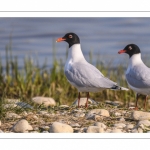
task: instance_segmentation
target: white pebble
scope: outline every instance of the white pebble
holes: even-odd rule
[[[51,126],[50,129],[50,133],[73,133],[73,128],[69,125],[62,123],[58,122],[54,122]]]
[[[33,96],[32,101],[40,105],[42,104],[46,107],[51,106],[55,106],[56,104],[55,100],[53,98],[47,97],[34,97]]]
[[[97,126],[90,126],[88,127],[86,132],[89,133],[104,133],[104,128]]]
[[[29,132],[27,131],[32,129],[32,126],[30,126],[27,120],[23,119],[19,121],[12,127],[14,128],[12,128],[14,132],[22,133]]]

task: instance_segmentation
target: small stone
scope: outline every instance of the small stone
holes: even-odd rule
[[[50,133],[48,131],[44,131],[41,133]]]
[[[104,133],[104,128],[97,126],[90,126],[88,127],[86,132],[89,133]]]
[[[109,132],[110,133],[124,133],[120,130],[122,129],[114,129]]]
[[[33,131],[34,130],[36,131],[39,130],[39,127],[34,127]]]
[[[138,133],[143,133],[143,130],[140,128],[138,128]]]
[[[76,128],[74,127],[79,127],[81,126],[77,123],[73,123],[75,124],[70,124],[71,127]]]
[[[148,120],[142,120],[140,121],[139,121],[137,125],[139,125],[137,126],[143,125],[147,127],[149,127],[150,125],[150,121]]]
[[[121,113],[115,112],[114,114],[117,118],[117,116],[121,116]]]
[[[131,119],[132,118],[135,120],[149,120],[150,118],[150,113],[148,112],[137,111],[133,111],[131,115]]]
[[[25,110],[24,112],[23,110],[22,115],[27,116],[28,114]]]
[[[138,133],[138,130],[135,128],[131,130],[131,133]]]
[[[81,118],[85,116],[85,113],[80,113],[80,112],[73,115],[76,117],[81,117]]]
[[[130,130],[134,128],[134,125],[132,124],[127,124],[125,128],[126,130]]]
[[[40,133],[37,131],[30,131],[32,132],[28,132],[31,133]]]
[[[69,106],[67,105],[60,105],[59,108],[62,109],[69,109]]]
[[[106,129],[106,125],[100,122],[97,122],[93,125],[95,126],[102,127],[100,128]]]
[[[38,113],[43,115],[48,113],[45,111],[39,111]]]
[[[125,127],[126,125],[122,123],[117,123],[119,124],[114,124],[114,128],[115,126],[116,128],[121,129]]]
[[[38,117],[35,115],[31,116],[34,118],[32,119],[38,120]]]
[[[4,110],[5,109],[12,108],[14,108],[18,106],[15,104],[7,104],[3,105]]]
[[[30,125],[28,125],[28,130],[33,130],[33,127]]]
[[[1,129],[0,132],[0,133],[4,133]]]
[[[125,120],[122,116],[119,120],[120,122],[124,122]]]
[[[56,106],[56,103],[54,99],[49,97],[36,97],[32,98],[32,101],[40,105],[42,105],[42,103],[45,107],[52,106]]]
[[[27,120],[23,119],[19,121],[13,126],[12,130],[15,132],[22,133],[29,132],[27,131],[32,129],[32,128],[29,124]]]
[[[80,106],[85,106],[87,99],[88,98],[80,98]],[[88,104],[91,104],[96,105],[98,103],[93,100],[89,98],[88,100]],[[78,99],[74,101],[72,105],[78,106]]]
[[[108,129],[105,131],[105,133],[109,133],[113,130],[109,129]]]
[[[13,104],[20,102],[20,100],[18,99],[5,99],[6,103]]]
[[[46,129],[44,130],[49,130],[50,127],[48,126],[43,126],[40,128]]]
[[[20,118],[22,117],[14,113],[7,113],[6,116],[8,118]]]
[[[108,111],[104,109],[94,109],[90,111],[89,111],[87,115],[86,114],[86,119],[91,119],[92,118],[96,115],[108,117],[110,116]]]
[[[51,126],[50,129],[50,133],[73,133],[73,128],[69,125],[62,123],[58,122],[54,122]]]

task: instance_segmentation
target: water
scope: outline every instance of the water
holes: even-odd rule
[[[89,60],[89,53],[92,52],[93,54],[93,65],[99,57],[101,62],[106,64],[117,65],[121,64],[127,66],[128,56],[124,54],[120,55],[117,52],[122,49],[128,44],[133,43],[137,44],[141,49],[142,53],[142,57],[145,63],[149,64],[149,59],[150,53],[149,49],[150,45],[150,18],[112,18],[103,17],[91,18],[86,17],[84,18],[54,18],[56,17],[48,18],[35,18],[0,18],[0,54],[4,63],[5,61],[5,51],[6,45],[11,42],[13,56],[17,56],[19,61],[19,65],[22,66],[24,57],[30,56],[35,63],[38,58],[40,66],[47,60],[48,67],[52,67],[53,57],[53,49],[57,50],[56,51],[56,59],[61,59],[64,63],[66,59],[66,54],[67,42],[55,43],[56,38],[64,36],[68,32],[73,32],[77,34],[80,38],[82,50],[88,62]]]

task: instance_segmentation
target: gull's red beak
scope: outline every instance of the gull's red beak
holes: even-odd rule
[[[121,50],[117,52],[119,53],[117,54],[121,54],[126,52],[126,50]]]
[[[57,42],[61,42],[67,40],[64,38],[59,38],[55,41]]]

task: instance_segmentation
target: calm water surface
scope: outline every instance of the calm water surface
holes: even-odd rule
[[[7,44],[11,43],[11,47],[13,55],[18,57],[20,68],[23,64],[24,57],[30,56],[35,63],[38,58],[40,66],[42,66],[46,59],[49,67],[52,65],[53,57],[53,49],[57,50],[56,51],[56,59],[61,59],[65,63],[66,57],[67,42],[55,43],[56,38],[64,36],[68,32],[75,32],[80,37],[82,50],[88,62],[89,60],[89,53],[92,52],[93,54],[93,63],[94,65],[99,56],[100,61],[106,64],[116,65],[121,64],[127,66],[128,56],[124,54],[120,55],[117,52],[128,44],[133,43],[137,44],[141,49],[143,58],[145,63],[150,64],[149,57],[150,59],[150,18],[104,18],[106,17],[90,18],[87,17],[83,18],[57,18],[53,17],[51,18],[0,18],[0,54],[5,65],[5,49]]]

